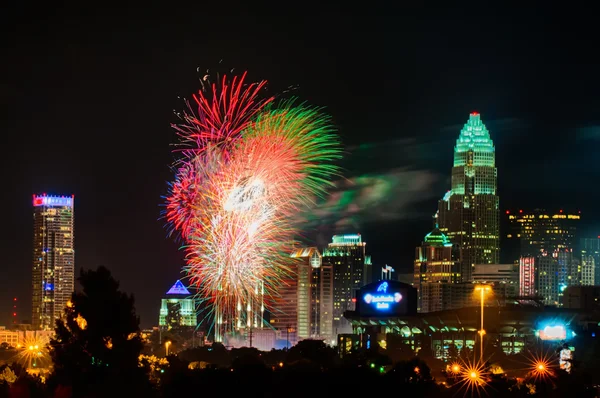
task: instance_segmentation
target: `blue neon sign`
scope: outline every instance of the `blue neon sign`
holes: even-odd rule
[[[47,282],[45,283],[44,284],[44,290],[47,291],[53,291],[54,289],[54,287],[53,283],[49,283]]]
[[[39,196],[33,195],[33,206],[36,207],[40,206],[57,207],[73,207],[73,197],[57,196],[47,196],[45,195]]]
[[[384,281],[378,286],[376,294],[367,293],[363,297],[363,299],[366,304],[374,306],[378,310],[384,311],[390,309],[391,305],[399,303],[403,297],[399,292],[393,293],[388,293],[387,291],[389,286],[387,282]]]

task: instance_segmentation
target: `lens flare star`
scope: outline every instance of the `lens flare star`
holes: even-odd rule
[[[531,359],[529,364],[530,368],[530,374],[532,378],[536,381],[547,381],[555,375],[554,368],[553,364],[552,364],[550,355],[534,355]]]

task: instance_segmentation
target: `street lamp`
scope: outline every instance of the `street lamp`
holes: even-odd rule
[[[165,341],[166,355],[168,358],[168,353],[169,347],[171,344],[170,340],[169,342],[168,340],[166,343]]]
[[[491,287],[488,285],[478,285],[475,287],[475,291],[480,291],[481,320],[481,327],[479,332],[480,336],[480,361],[483,362],[483,337],[486,333],[484,329],[484,303],[485,293],[491,292]]]

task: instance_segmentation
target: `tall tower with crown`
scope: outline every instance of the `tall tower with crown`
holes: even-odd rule
[[[494,264],[499,262],[499,198],[497,194],[497,170],[495,164],[495,148],[489,132],[481,120],[480,113],[473,112],[461,131],[455,146],[451,182],[451,190],[439,201],[437,219],[440,231],[446,234],[456,247],[460,264],[462,281],[471,281],[472,270],[475,264]]]

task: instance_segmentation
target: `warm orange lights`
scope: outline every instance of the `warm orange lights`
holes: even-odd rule
[[[451,368],[452,370],[456,369],[460,371],[459,379],[459,383],[462,385],[461,389],[464,388],[469,392],[472,393],[476,390],[485,388],[487,381],[487,376],[483,361],[475,363],[467,362],[461,367],[455,363]]]
[[[533,359],[531,362],[531,375],[536,379],[545,379],[553,376],[554,374],[552,370],[552,366],[551,363],[547,357],[538,357]]]

